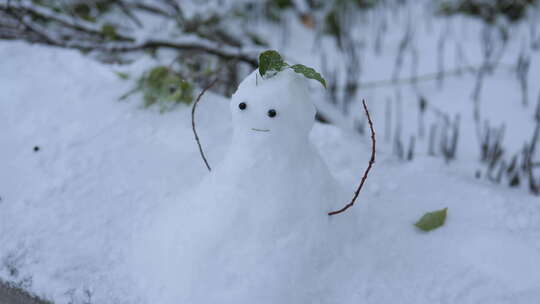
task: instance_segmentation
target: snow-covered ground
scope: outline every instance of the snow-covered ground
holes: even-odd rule
[[[208,174],[198,154],[191,131],[188,106],[162,115],[153,110],[142,110],[137,101],[117,102],[117,98],[130,88],[130,84],[114,75],[115,67],[100,64],[75,52],[17,43],[0,43],[0,104],[0,279],[19,283],[25,288],[56,303],[136,303],[145,301],[146,291],[134,288],[135,277],[128,275],[125,270],[132,237],[146,214],[192,189]],[[354,274],[345,281],[334,282],[332,298],[339,303],[536,303],[540,298],[540,200],[524,191],[501,187],[473,178],[470,160],[459,160],[448,167],[441,159],[419,155],[414,162],[402,163],[391,156],[381,140],[377,163],[353,211],[359,217],[358,242],[350,266]],[[352,193],[369,158],[370,149],[368,139],[328,125],[317,124],[310,137],[333,173]],[[198,129],[211,164],[219,163],[231,135],[231,125],[227,99],[207,93],[198,108]],[[412,225],[423,213],[448,207],[448,218],[444,227],[428,233],[421,232]]]
[[[0,280],[9,281],[56,303],[157,303],[151,291],[140,287],[140,278],[148,275],[148,269],[133,267],[132,256],[160,257],[159,265],[169,264],[152,246],[133,246],[153,216],[176,205],[180,208],[188,203],[188,196],[208,175],[191,133],[190,110],[187,106],[160,115],[156,109],[142,109],[139,95],[121,103],[117,98],[133,87],[133,79],[121,80],[114,71],[136,75],[156,63],[145,57],[127,66],[104,65],[75,52],[0,40],[0,140]],[[540,296],[540,198],[523,190],[495,184],[474,176],[485,169],[479,160],[479,144],[475,128],[472,95],[476,80],[475,74],[464,74],[410,84],[360,88],[347,114],[328,106],[320,87],[313,88],[315,102],[326,116],[334,119],[338,126],[317,124],[309,136],[335,177],[352,194],[370,157],[370,139],[353,131],[354,120],[364,123],[360,101],[365,98],[373,115],[378,142],[377,162],[355,206],[341,217],[356,216],[355,241],[345,252],[334,255],[348,270],[336,275],[328,286],[314,291],[309,303],[538,303]],[[402,37],[409,37],[398,79],[466,66],[478,67],[483,60],[481,39],[487,34],[495,36],[494,48],[500,47],[496,31],[489,32],[479,21],[464,17],[436,18],[429,9],[420,9],[421,1],[396,10],[382,6],[359,15],[353,26],[353,39],[360,51],[361,84],[392,78]],[[539,19],[532,14],[525,23],[506,27],[510,38],[501,56],[499,68],[485,79],[479,103],[480,120],[489,120],[492,126],[507,124],[503,143],[507,157],[521,150],[523,143],[531,138],[534,108],[540,85],[539,54],[531,47],[537,34],[533,31]],[[313,31],[302,26],[291,12],[284,29],[261,22],[248,25],[279,49],[290,63],[297,61],[321,69],[321,52],[327,55],[330,70],[350,64],[335,48],[335,40],[325,36],[318,40]],[[222,161],[233,133],[228,99],[208,92],[198,107],[197,124],[202,143],[213,168]],[[441,157],[428,157],[428,133],[432,124],[440,124],[441,114],[453,118],[456,113],[461,115],[457,160],[447,165]],[[510,67],[521,53],[532,58],[528,79],[529,107],[521,106],[521,95],[516,74]],[[423,213],[448,207],[448,217],[445,226],[426,234],[412,225]],[[414,161],[406,162],[396,159],[394,141],[399,132],[406,146],[410,136],[417,136]],[[419,124],[419,97],[425,97],[429,107],[424,122]],[[179,270],[171,284],[191,280]],[[176,229],[193,229],[194,221],[176,223]],[[209,298],[220,298],[219,289],[208,289]],[[230,292],[257,297],[246,288]],[[422,123],[425,129],[423,138],[418,136]],[[172,255],[170,265],[180,265]],[[299,254],[307,249],[293,246]],[[232,236],[221,241],[239,241]],[[315,296],[324,289],[324,296]],[[291,233],[289,239],[300,237]]]
[[[71,51],[66,52],[18,43],[4,43],[0,49],[3,57],[1,72],[1,117],[3,131],[1,135],[2,156],[1,197],[1,232],[2,270],[5,278],[9,279],[10,268],[18,269],[16,279],[32,284],[32,288],[62,303],[73,297],[83,299],[87,290],[94,294],[95,301],[126,299],[119,286],[110,285],[115,281],[120,285],[124,284],[123,278],[118,278],[111,267],[123,259],[122,250],[134,226],[144,213],[167,197],[190,188],[207,172],[198,159],[198,153],[192,139],[188,109],[163,115],[140,109],[138,103],[124,103],[116,101],[132,84],[120,82],[111,67],[102,65]],[[199,119],[202,138],[215,137],[218,141],[205,143],[212,160],[216,159],[222,149],[219,144],[222,133],[227,134],[227,115],[210,109],[227,109],[227,100],[215,97],[202,101]]]

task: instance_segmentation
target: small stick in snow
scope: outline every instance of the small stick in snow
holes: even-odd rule
[[[211,167],[210,167],[202,148],[198,135],[196,131],[195,122],[195,113],[197,105],[201,98],[203,94],[215,84],[218,80],[218,78],[216,78],[206,86],[201,92],[198,96],[193,104],[191,114],[192,128],[196,142],[197,143],[200,154],[209,172],[210,170],[211,172]]]
[[[342,208],[338,210],[334,211],[328,213],[329,216],[335,215],[341,213],[345,211],[349,208],[353,206],[366,180],[369,172],[371,170],[372,166],[375,162],[376,146],[375,132],[373,126],[372,120],[365,102],[365,100],[362,100],[364,110],[367,116],[370,129],[371,133],[372,148],[371,155],[366,171],[365,171],[360,183],[356,190],[352,199],[349,203]]]

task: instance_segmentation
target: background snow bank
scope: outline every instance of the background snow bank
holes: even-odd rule
[[[123,269],[127,244],[144,216],[165,202],[173,200],[195,186],[207,174],[192,138],[188,108],[160,115],[150,110],[140,111],[137,102],[114,102],[130,87],[113,73],[114,67],[99,64],[77,53],[18,43],[0,42],[0,58],[10,58],[0,62],[0,242],[1,278],[19,283],[30,290],[58,303],[138,303],[145,297],[145,291],[135,288]],[[347,254],[356,258],[351,266],[355,274],[349,281],[335,282],[338,292],[333,296],[337,303],[385,303],[398,301],[404,303],[535,303],[540,297],[540,272],[536,267],[540,261],[540,206],[538,198],[522,192],[499,187],[474,179],[470,173],[471,162],[466,160],[447,167],[438,159],[420,156],[412,163],[402,163],[385,153],[383,145],[375,167],[354,210],[361,218],[358,250]],[[337,178],[353,191],[369,157],[369,144],[365,139],[330,126],[317,124],[310,136]],[[198,129],[211,163],[218,163],[230,136],[230,117],[227,100],[208,93],[202,100],[198,113]],[[423,212],[449,207],[447,225],[430,233],[420,233],[411,225]]]

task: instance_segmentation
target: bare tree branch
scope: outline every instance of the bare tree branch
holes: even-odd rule
[[[154,14],[170,18],[174,18],[174,15],[158,7],[152,6],[145,3],[141,3],[137,2],[133,3],[130,2],[126,3],[127,8],[128,7]]]
[[[139,18],[137,18],[137,17],[125,3],[121,1],[117,1],[118,5],[123,13],[137,25],[137,27],[142,28],[143,26],[143,25]]]
[[[232,45],[225,45],[200,37],[196,31],[190,35],[186,35],[180,39],[168,40],[151,39],[137,43],[135,38],[125,33],[115,33],[114,41],[93,24],[79,20],[73,21],[46,8],[34,7],[18,1],[16,5],[9,5],[0,3],[0,13],[9,17],[19,23],[19,27],[6,26],[9,20],[0,19],[0,38],[7,39],[17,39],[64,48],[77,49],[84,52],[101,52],[106,54],[152,50],[163,48],[173,49],[183,51],[194,51],[209,54],[227,60],[237,60],[248,64],[252,67],[256,67],[258,63],[255,56],[243,53],[240,47]],[[44,26],[32,21],[32,16],[51,21],[61,26],[62,33],[49,32]],[[159,11],[159,9],[146,5],[144,9]],[[166,14],[171,18],[176,18],[171,14]],[[181,12],[179,6],[175,11]],[[143,5],[134,3],[130,5]]]
[[[478,66],[472,66],[462,67],[454,69],[449,69],[449,70],[423,74],[417,76],[384,80],[376,80],[368,82],[360,83],[357,86],[362,89],[368,89],[381,87],[396,86],[436,80],[441,77],[448,77],[459,76],[464,73],[469,73],[474,74],[478,72],[482,67],[482,65]],[[510,71],[515,70],[515,65],[505,64],[500,63],[496,66],[489,65],[489,67],[494,69],[499,68],[505,68]]]
[[[211,172],[211,168],[203,151],[202,146],[200,142],[200,140],[196,131],[195,120],[195,114],[197,105],[199,102],[203,94],[215,84],[218,80],[217,76],[213,81],[208,84],[201,92],[196,99],[193,104],[191,114],[192,129],[201,156],[209,172]]]
[[[353,206],[364,184],[367,179],[368,174],[372,167],[375,162],[376,148],[376,143],[375,132],[373,126],[372,120],[365,102],[365,100],[362,101],[365,113],[368,119],[368,123],[370,128],[371,134],[372,148],[371,157],[369,161],[368,166],[363,175],[360,183],[356,190],[352,199],[349,203],[342,208],[338,210],[327,213],[330,216],[342,213],[348,209]]]
[[[24,17],[36,17],[54,22],[66,29],[74,30],[74,31],[86,34],[92,37],[96,40],[105,40],[106,38],[100,28],[89,22],[78,19],[75,21],[71,18],[67,18],[64,16],[55,12],[50,9],[21,4],[15,5],[4,5],[0,3],[0,12],[4,13],[7,17],[10,17],[34,29],[38,26],[30,25],[31,20],[20,20]],[[132,42],[136,40],[118,33],[115,40],[120,41]],[[0,28],[2,28],[5,21],[0,22]],[[79,38],[88,38],[87,36]],[[73,33],[72,37],[77,33]]]

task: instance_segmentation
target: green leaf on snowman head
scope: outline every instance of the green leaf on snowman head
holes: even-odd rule
[[[322,84],[325,89],[326,87],[326,82],[324,78],[316,71],[314,69],[301,64],[296,64],[290,67],[295,71],[295,72],[303,75],[307,78],[309,79],[313,79],[318,81]]]
[[[269,51],[262,52],[259,57],[259,71],[260,75],[264,78],[269,78],[284,70],[286,68],[291,68],[295,73],[301,74],[305,77],[309,79],[313,79],[319,81],[326,89],[326,80],[314,69],[301,64],[290,65],[284,61],[278,51],[272,50],[267,50]]]
[[[285,63],[281,56],[277,51],[273,50],[269,50],[261,53],[259,57],[259,72],[261,76],[267,78],[272,76],[286,68],[289,64]]]

